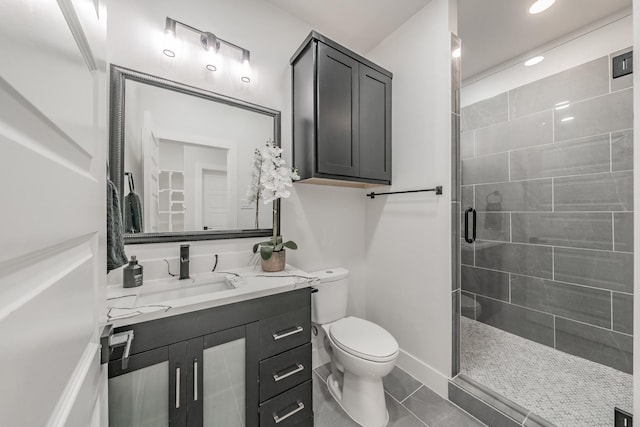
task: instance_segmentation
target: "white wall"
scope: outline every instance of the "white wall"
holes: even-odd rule
[[[450,14],[455,14],[455,0],[434,0],[368,54],[372,60],[393,71],[393,190],[428,188],[438,185],[444,186],[444,195],[437,197],[432,193],[389,196],[368,201],[366,210],[367,318],[381,325],[394,335],[403,351],[397,364],[446,397],[451,361],[451,187],[450,113],[451,109],[451,31],[455,31],[455,18],[450,20]]]
[[[260,0],[192,0],[179,2],[167,0],[114,0],[109,3],[109,21],[108,34],[109,62],[273,108],[282,112],[282,143],[287,161],[291,160],[291,88],[289,59],[312,28],[308,25],[278,8]],[[296,184],[291,198],[283,201],[282,224],[284,238],[296,241],[299,246],[299,251],[288,251],[288,262],[306,271],[341,265],[351,270],[350,313],[364,317],[365,255],[365,198],[362,190]],[[186,46],[190,55],[183,55],[171,60],[161,53],[160,43],[167,15],[213,34],[250,50],[253,75],[251,85],[242,84],[237,77],[230,73],[213,74],[205,70],[201,50],[195,42]],[[199,243],[193,245],[197,253],[224,253],[228,262],[246,263],[254,238],[234,241]],[[144,262],[145,258],[178,257],[178,243],[167,245],[131,245],[126,248],[128,255],[136,254]],[[121,272],[115,271],[109,277],[109,283],[121,282]],[[178,29],[180,40],[190,35]]]
[[[529,67],[519,64],[507,68],[476,82],[463,86],[461,93],[461,106],[463,107],[548,76],[620,50],[627,48],[633,44],[632,35],[633,22],[631,16],[627,16],[614,22],[543,53],[544,61],[537,65]],[[464,57],[462,57],[462,66],[464,69]],[[464,47],[464,39],[461,43]]]
[[[636,373],[633,377],[634,387],[634,396],[633,405],[635,415],[640,414],[640,375],[637,374],[637,370],[640,365],[640,342],[638,334],[640,330],[640,250],[636,249],[634,255],[634,331],[637,331],[634,335],[633,364],[636,369]],[[633,75],[634,97],[634,188],[640,188],[640,75],[637,71]],[[640,21],[640,0],[633,0],[633,20],[637,23],[633,27],[633,41],[635,46],[640,46],[640,27],[638,24]],[[640,224],[640,197],[635,197],[634,204],[634,224]],[[634,248],[640,248],[640,226],[635,226],[634,231]],[[638,54],[634,49],[634,61],[637,65],[639,57]]]

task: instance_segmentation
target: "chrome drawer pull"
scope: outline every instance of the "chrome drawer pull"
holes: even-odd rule
[[[304,370],[304,366],[303,365],[298,363],[294,369],[281,376],[277,375],[279,374],[274,374],[273,377],[276,382],[280,381]]]
[[[278,340],[301,332],[305,329],[301,326],[297,326],[294,330],[285,333],[279,334],[281,333],[277,332],[273,334],[273,338],[274,340]]]
[[[176,386],[175,384],[176,392],[175,405],[176,409],[180,408],[180,368],[176,366]]]
[[[297,402],[298,407],[292,411],[281,417],[280,417],[276,414],[273,415],[273,418],[276,424],[277,424],[292,416],[300,411],[304,409],[305,405],[301,402]]]

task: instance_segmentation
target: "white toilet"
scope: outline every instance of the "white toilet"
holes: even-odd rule
[[[395,365],[399,352],[398,343],[390,333],[374,323],[354,317],[346,317],[349,271],[341,267],[310,273],[321,280],[314,286],[319,290],[312,295],[312,322],[322,327],[325,333],[325,347],[330,354],[332,371],[327,380],[330,393],[352,419],[364,427],[383,427],[387,425],[389,417],[386,407],[382,379],[386,375],[390,373]]]

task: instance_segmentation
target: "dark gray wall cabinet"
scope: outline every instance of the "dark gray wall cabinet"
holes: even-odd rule
[[[298,170],[302,181],[315,183],[358,186],[391,185],[391,111],[392,73],[373,63],[316,32],[312,32],[291,59],[293,78],[293,151],[294,165]]]
[[[110,427],[122,427],[144,425],[167,425],[171,427],[234,426],[243,425],[248,427],[289,426],[313,427],[310,329],[311,325],[310,288],[285,293],[117,328],[116,332],[134,330],[134,337],[127,366],[121,364],[122,347],[111,354],[108,368]],[[243,404],[244,414],[239,413],[237,404]]]

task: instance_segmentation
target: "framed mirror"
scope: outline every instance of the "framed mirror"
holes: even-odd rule
[[[118,66],[112,64],[110,87],[110,132],[109,175],[120,194],[126,244],[271,236],[274,221],[280,221],[279,200],[272,205],[251,199],[248,190],[254,174],[254,153],[270,140],[280,147],[281,112],[265,107]]]

